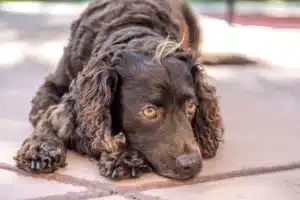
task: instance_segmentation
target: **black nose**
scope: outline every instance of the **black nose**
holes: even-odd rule
[[[178,169],[183,172],[190,172],[188,173],[196,172],[200,171],[202,167],[202,161],[200,155],[197,153],[193,153],[195,154],[184,154],[176,158],[176,161]]]

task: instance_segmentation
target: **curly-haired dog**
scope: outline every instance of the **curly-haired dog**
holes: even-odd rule
[[[67,147],[88,156],[98,162],[101,175],[117,179],[136,177],[143,173],[152,170],[163,176],[178,179],[187,179],[196,175],[201,169],[202,158],[212,158],[216,154],[223,131],[223,127],[214,87],[207,82],[205,73],[198,62],[200,54],[197,47],[201,44],[200,31],[195,17],[186,1],[162,0],[98,0],[90,3],[80,17],[72,24],[70,39],[59,64],[55,72],[47,77],[38,90],[33,100],[29,118],[34,127],[33,133],[24,141],[15,158],[18,167],[31,172],[51,172],[66,165]]]

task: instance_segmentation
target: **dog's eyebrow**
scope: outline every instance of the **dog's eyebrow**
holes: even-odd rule
[[[194,90],[191,88],[187,87],[183,87],[183,89],[179,90],[177,93],[177,97],[180,102],[183,102],[189,99],[195,98],[196,94]]]
[[[168,100],[169,98],[167,97],[172,95],[162,89],[159,89],[154,92],[149,94],[147,98],[150,103],[157,106],[165,106],[169,103]]]
[[[157,106],[166,106],[167,104],[166,99],[165,99],[161,96],[155,96],[157,97],[153,96],[150,96],[149,98],[149,102],[154,105]]]

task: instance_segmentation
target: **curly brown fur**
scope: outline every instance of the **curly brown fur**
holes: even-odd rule
[[[200,73],[195,72],[196,80],[196,89],[198,98],[200,101],[200,105],[197,109],[197,111],[193,120],[192,125],[195,131],[200,134],[195,134],[197,140],[200,145],[201,151],[203,158],[213,158],[216,154],[219,146],[219,142],[223,139],[222,138],[224,131],[224,127],[222,118],[220,114],[220,110],[218,100],[216,97],[216,88],[208,82],[207,78],[203,73],[203,69],[199,69]]]
[[[208,158],[213,157],[216,153],[223,130],[222,122],[214,87],[205,81],[206,77],[203,70],[196,61],[199,55],[198,48],[201,43],[200,31],[197,25],[197,21],[187,3],[182,0],[97,0],[91,2],[78,19],[74,21],[71,27],[70,39],[56,71],[47,77],[34,98],[29,118],[35,129],[32,135],[25,140],[15,158],[18,166],[28,171],[41,172],[51,172],[65,165],[66,149],[70,148],[97,160],[101,175],[116,179],[136,177],[153,169],[161,175],[177,179],[186,179],[196,175],[201,169],[201,150],[203,157]],[[149,120],[139,114],[142,105],[153,96],[162,103],[165,107],[158,104],[155,108],[161,120]],[[198,102],[197,109],[192,114],[186,111],[187,107],[182,110],[182,105],[187,106],[186,102],[194,103]],[[182,47],[176,45],[182,40]],[[175,42],[166,41],[166,37]],[[161,95],[158,99],[157,94]]]

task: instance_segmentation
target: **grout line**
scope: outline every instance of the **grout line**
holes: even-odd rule
[[[79,200],[93,198],[98,198],[112,196],[108,194],[105,194],[101,191],[97,191],[89,189],[89,190],[81,192],[70,192],[60,195],[54,195],[42,197],[32,198],[24,199],[27,200],[67,200]]]
[[[296,162],[285,165],[281,165],[268,167],[258,167],[250,169],[237,170],[229,172],[220,173],[213,175],[208,175],[200,176],[190,180],[181,182],[171,181],[166,182],[145,184],[139,187],[135,190],[137,192],[154,189],[175,187],[179,186],[196,184],[210,182],[217,181],[234,178],[247,177],[257,175],[261,175],[291,170],[300,169],[300,162]]]
[[[139,192],[137,193],[126,193],[122,195],[122,196],[131,200],[166,200],[160,197],[149,195],[143,194]]]
[[[94,191],[90,189],[90,190],[83,192],[69,192],[65,194],[61,195],[54,195],[42,197],[33,198],[23,199],[26,200],[70,200],[86,200],[92,198],[100,198],[112,196],[113,195],[103,195],[103,193],[95,191]],[[119,196],[122,196],[126,199],[131,200],[167,200],[160,197],[153,196],[151,195],[147,195],[139,193],[130,193],[121,195]]]

